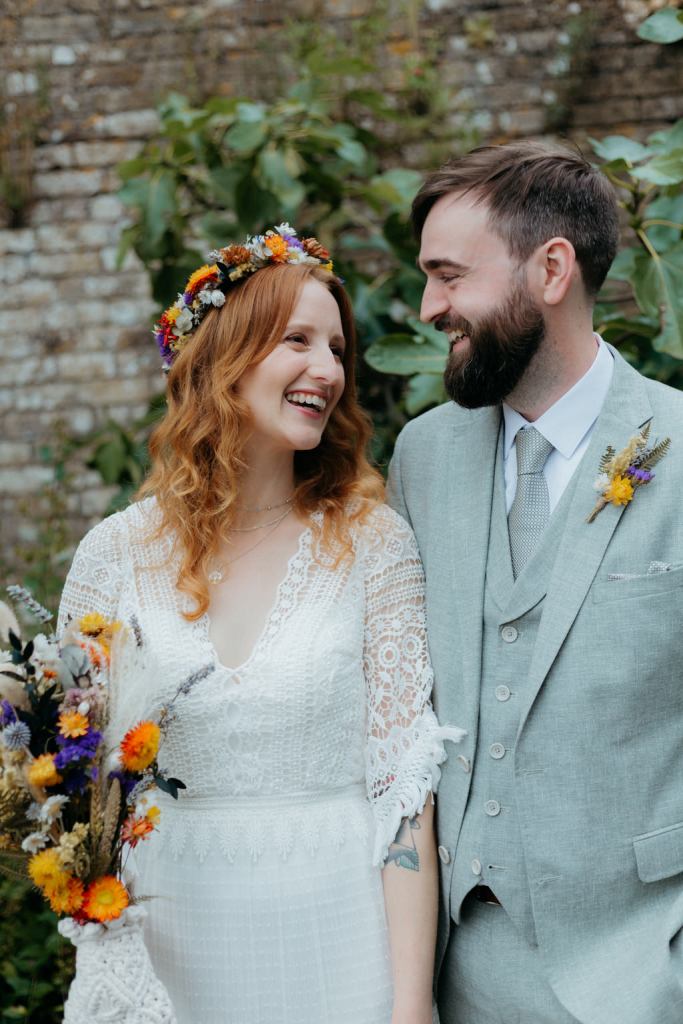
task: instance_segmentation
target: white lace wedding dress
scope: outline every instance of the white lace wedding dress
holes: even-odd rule
[[[429,702],[432,680],[425,639],[423,575],[412,533],[398,515],[381,505],[355,533],[355,560],[334,567],[313,557],[313,530],[304,531],[258,641],[246,662],[232,669],[220,664],[210,640],[208,616],[189,624],[180,613],[191,604],[174,586],[177,565],[168,539],[151,543],[145,537],[158,512],[153,500],[146,500],[104,521],[87,535],[77,551],[63,594],[59,623],[92,610],[126,621],[136,617],[152,657],[143,678],[129,678],[116,700],[118,728],[123,730],[170,698],[185,677],[207,665],[213,670],[178,701],[178,714],[161,751],[160,763],[188,786],[177,801],[160,797],[160,831],[135,850],[135,894],[149,898],[146,940],[155,970],[170,992],[179,1024],[390,1024],[392,985],[380,866],[402,818],[417,813],[438,781],[446,738],[458,740],[461,730],[439,727]]]

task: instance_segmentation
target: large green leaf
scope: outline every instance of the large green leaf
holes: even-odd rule
[[[151,247],[158,244],[167,228],[171,216],[176,210],[176,179],[172,172],[160,168],[150,178],[143,213],[147,245]]]
[[[235,201],[235,191],[238,183],[243,176],[243,168],[237,165],[215,167],[209,173],[209,183],[214,201],[230,209],[234,207]]]
[[[266,137],[267,131],[266,123],[261,120],[239,122],[233,125],[224,139],[231,149],[237,153],[242,154],[251,153],[263,143]]]
[[[395,333],[381,337],[370,346],[364,356],[369,365],[380,372],[408,376],[415,374],[442,374],[447,358],[443,351],[426,341],[421,343],[411,335]]]
[[[274,144],[269,144],[258,153],[257,163],[260,173],[261,180],[266,189],[274,193],[281,201],[288,214],[299,206],[305,198],[305,188],[289,171],[286,155],[286,151],[278,150]]]
[[[655,13],[639,26],[637,34],[641,39],[658,43],[669,44],[683,39],[683,11],[668,7]]]
[[[651,154],[651,150],[646,146],[630,138],[623,136],[608,136],[600,140],[589,138],[589,142],[596,153],[603,161],[610,162],[623,159],[628,164],[634,164],[644,159]]]
[[[405,401],[407,413],[414,416],[428,407],[444,402],[447,398],[441,374],[428,373],[430,374],[417,374],[410,379],[406,392]]]
[[[683,181],[683,145],[664,153],[659,154],[642,166],[634,169],[631,173],[634,177],[662,186],[678,184]]]
[[[638,257],[632,283],[638,305],[645,314],[658,319],[661,328],[660,332],[653,341],[654,348],[683,360],[683,290],[680,285],[683,280],[683,242],[676,247],[654,257],[644,253]]]
[[[661,195],[648,205],[643,226],[652,244],[659,252],[663,252],[677,244],[681,239],[683,231],[683,190],[674,195]],[[669,222],[671,226],[664,224],[650,224],[649,220],[660,220]]]

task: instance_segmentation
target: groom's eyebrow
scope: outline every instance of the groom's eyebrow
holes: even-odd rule
[[[416,261],[418,268],[424,271],[434,271],[444,269],[458,273],[464,273],[467,269],[465,266],[455,261],[445,258],[439,258],[429,259],[422,262],[418,256]]]

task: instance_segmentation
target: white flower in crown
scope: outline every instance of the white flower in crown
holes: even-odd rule
[[[284,222],[274,227],[275,232],[281,235],[287,235],[296,237],[296,232],[288,222]]]
[[[250,250],[253,256],[258,260],[269,261],[272,255],[271,251],[265,244],[265,239],[263,235],[254,236],[246,242],[246,247]]]
[[[211,302],[214,307],[220,307],[224,305],[225,301],[225,296],[223,292],[219,290],[214,290],[211,294]]]
[[[193,316],[191,310],[185,306],[175,321],[175,328],[179,334],[184,334],[192,329],[193,323]]]

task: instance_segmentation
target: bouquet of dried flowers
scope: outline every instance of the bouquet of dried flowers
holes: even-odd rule
[[[72,916],[78,923],[114,921],[132,900],[121,877],[124,855],[154,831],[160,814],[155,805],[138,814],[135,807],[144,792],[156,786],[176,796],[183,783],[166,777],[156,764],[163,726],[170,719],[167,710],[162,722],[144,721],[132,725],[113,752],[107,753],[104,738],[108,717],[108,678],[113,644],[125,642],[122,625],[93,612],[68,625],[62,637],[42,633],[23,644],[14,619],[6,632],[10,648],[0,665],[0,861],[5,870],[25,868],[56,914]],[[23,601],[44,623],[51,616],[21,588],[8,588],[11,595]],[[138,630],[133,642],[142,645]],[[11,614],[5,605],[4,618]]]
[[[160,745],[175,714],[175,701],[211,671],[211,665],[193,674],[178,689],[172,700],[161,708],[156,720],[134,722],[120,739],[109,736],[111,678],[117,662],[119,671],[139,670],[144,659],[143,639],[137,622],[124,625],[93,612],[68,623],[61,636],[43,632],[23,643],[17,621],[9,606],[0,601],[0,644],[10,648],[0,652],[0,870],[19,877],[29,877],[62,920],[59,929],[78,946],[76,978],[65,1008],[67,1021],[97,1021],[91,995],[100,1006],[103,980],[94,949],[102,938],[121,947],[121,955],[105,959],[111,975],[132,956],[129,941],[124,956],[121,934],[138,932],[135,958],[146,956],[141,936],[142,907],[136,903],[123,878],[127,852],[146,840],[158,826],[159,808],[139,799],[155,787],[176,798],[185,785],[159,768],[157,757]],[[149,966],[148,996],[160,1013],[159,1020],[174,1021],[170,1001]],[[10,586],[7,591],[45,625],[53,617],[22,588]],[[139,999],[129,1015],[125,1007],[117,1020],[138,1020]],[[124,998],[126,988],[111,978],[113,998]]]

